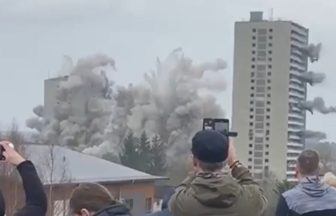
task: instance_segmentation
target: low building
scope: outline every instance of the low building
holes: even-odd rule
[[[27,157],[34,163],[43,182],[48,197],[49,205],[48,215],[57,216],[63,216],[68,215],[68,205],[72,190],[81,183],[100,183],[108,188],[115,198],[128,204],[132,211],[132,215],[143,215],[152,211],[155,193],[155,185],[157,181],[163,180],[166,178],[151,175],[105,160],[78,152],[59,146],[51,146],[32,144],[34,145],[26,145],[25,150]]]

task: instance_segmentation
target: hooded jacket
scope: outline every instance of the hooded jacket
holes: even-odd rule
[[[287,192],[283,193],[279,200],[276,215],[279,216],[329,216],[336,216],[336,189],[329,186],[324,183],[317,177],[306,177],[295,187]]]
[[[94,214],[94,216],[131,216],[129,209],[124,206],[125,205],[120,204],[117,204],[110,206],[99,211]]]
[[[176,192],[172,197],[170,203],[170,210],[174,216],[248,216],[258,216],[262,214],[266,206],[267,202],[262,190],[256,182],[252,178],[250,173],[247,168],[242,166],[233,168],[232,172],[232,176],[222,173],[206,173],[195,175],[185,180],[180,187],[176,188]]]

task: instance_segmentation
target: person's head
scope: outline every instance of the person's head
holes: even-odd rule
[[[226,158],[228,157],[229,146],[229,142],[228,138],[219,132],[212,130],[205,130],[197,132],[192,140],[192,144],[193,164],[195,169],[207,172],[215,172],[220,170],[224,167]]]
[[[329,172],[327,172],[324,176],[323,180],[324,180],[325,183],[333,187],[336,187],[336,177],[333,173]]]
[[[85,183],[81,184],[73,190],[70,200],[70,210],[72,215],[77,216],[92,216],[96,212],[107,207],[116,203],[115,199],[113,197],[107,189],[103,186],[99,184],[93,183]]]
[[[297,168],[298,176],[299,178],[307,176],[318,176],[319,174],[319,156],[318,152],[314,150],[308,149],[309,150],[304,150],[299,156],[297,162]]]

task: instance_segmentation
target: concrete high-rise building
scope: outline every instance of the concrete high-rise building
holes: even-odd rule
[[[67,76],[61,77],[46,79],[44,82],[44,117],[48,118],[52,118],[54,117],[55,107],[60,104],[59,103],[57,92],[60,87],[60,83],[63,81],[65,81],[69,78]]]
[[[307,71],[308,63],[302,48],[308,46],[308,29],[292,21],[272,20],[263,20],[263,12],[251,12],[250,21],[235,22],[234,65],[232,124],[233,129],[239,133],[235,142],[238,154],[242,161],[247,165],[257,179],[262,179],[271,174],[275,174],[277,178],[295,181],[295,161],[304,147],[304,140],[302,133],[306,127],[306,113],[299,106],[300,102],[306,100],[306,82],[299,78]]]
[[[85,85],[85,87],[75,87],[67,89],[67,93],[62,95],[61,86],[64,82],[69,82],[69,76],[60,76],[62,77],[51,78],[44,81],[44,117],[49,118],[55,117],[55,115],[59,115],[65,112],[71,112],[71,115],[79,121],[85,118],[87,114],[90,103],[93,99],[102,97],[102,92],[99,88],[95,88],[95,86]],[[64,98],[65,94],[67,98]],[[65,109],[69,107],[69,110]]]

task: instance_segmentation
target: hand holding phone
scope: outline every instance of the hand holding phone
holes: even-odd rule
[[[0,149],[1,147],[0,154],[0,160],[5,161],[17,166],[18,165],[24,161],[26,160],[14,149],[14,145],[11,142],[7,141],[1,141],[0,144]]]
[[[229,167],[230,166],[238,160],[237,157],[236,153],[236,149],[232,140],[230,140],[229,143],[229,147],[228,160],[227,158],[228,162]]]
[[[230,131],[229,123],[229,119],[220,119],[214,118],[216,119],[208,118],[204,118],[203,121],[203,130],[214,130],[219,132],[223,134],[228,137],[236,137],[238,134],[235,132]]]

